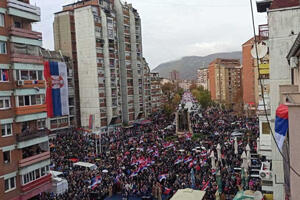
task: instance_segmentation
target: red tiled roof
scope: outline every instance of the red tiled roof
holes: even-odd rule
[[[289,7],[298,6],[300,5],[300,1],[298,0],[273,0],[272,4],[270,8],[271,9],[285,8]]]

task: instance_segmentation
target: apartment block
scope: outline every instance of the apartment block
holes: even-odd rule
[[[205,90],[209,90],[208,72],[208,69],[206,68],[201,68],[197,70],[197,84],[198,86],[202,86]]]
[[[231,108],[237,111],[241,109],[239,109],[242,105],[242,74],[241,70],[240,61],[236,59],[225,59],[217,58],[209,64],[208,70],[209,72],[209,81],[211,96],[212,100],[225,105],[226,107]]]
[[[147,117],[152,113],[151,102],[151,74],[150,69],[148,65],[148,64],[144,58],[143,57],[143,61],[142,61],[144,69],[143,70],[144,90],[143,88],[143,99],[144,109],[145,117]]]
[[[300,22],[300,2],[296,0],[287,0],[283,1],[279,0],[267,1],[257,1],[257,12],[266,12],[268,16],[268,35],[269,57],[269,66],[270,70],[269,74],[270,90],[270,123],[271,129],[275,132],[275,123],[276,110],[280,103],[285,103],[286,98],[282,98],[281,92],[297,92],[293,87],[286,87],[286,85],[290,85],[294,80],[292,79],[295,78],[292,74],[293,69],[289,65],[288,61],[286,57],[289,53],[300,31],[300,27],[298,25]],[[283,172],[288,170],[287,165],[292,163],[283,162],[282,156],[277,147],[276,141],[271,138],[272,156],[272,175],[271,179],[273,183],[271,188],[273,192],[274,199],[282,199],[289,198],[288,196],[290,192],[285,181],[287,180]],[[293,197],[290,199],[297,199],[298,195]],[[293,108],[289,106],[289,112]],[[295,140],[292,136],[289,140]],[[289,133],[293,135],[294,131]],[[293,119],[296,119],[291,115]]]
[[[162,92],[161,88],[160,81],[159,73],[151,73],[151,102],[152,112],[156,112],[160,110],[162,105]]]
[[[63,56],[61,52],[47,50],[42,48],[41,52],[44,59],[44,61],[62,62],[66,64],[67,68],[68,90],[69,114],[69,115],[50,118],[48,117],[46,121],[46,126],[48,130],[52,133],[56,133],[71,128],[75,128],[77,127],[76,120],[76,107],[75,94],[75,90],[74,71],[73,62],[69,57],[65,56]]]
[[[150,94],[150,69],[142,54],[141,20],[137,11],[131,4],[124,4],[117,0],[113,1],[103,0],[101,1],[92,0],[88,1],[82,1],[64,6],[62,11],[55,14],[54,27],[55,49],[61,51],[63,55],[69,56],[73,60],[75,85],[75,99],[77,107],[76,111],[81,113],[76,115],[82,127],[88,127],[91,116],[94,116],[95,128],[100,129],[106,129],[110,126],[114,126],[122,124],[133,124],[135,120],[142,119],[148,115]],[[79,95],[76,96],[77,91]]]
[[[45,82],[43,74],[43,58],[40,51],[42,44],[42,34],[39,32],[32,31],[31,24],[40,21],[40,8],[30,4],[29,0],[19,1],[15,0],[0,1],[0,98],[0,130],[1,134],[0,139],[0,199],[29,199],[45,191],[51,187],[51,176],[49,172],[50,156],[48,141],[48,134],[45,128],[47,114],[45,102]]]

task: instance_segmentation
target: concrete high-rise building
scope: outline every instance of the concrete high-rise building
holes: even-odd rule
[[[217,102],[223,104],[229,108],[234,108],[234,110],[239,111],[241,106],[242,100],[242,75],[241,70],[240,61],[236,59],[223,59],[217,58],[209,64],[208,71],[209,69],[209,82],[212,101],[213,100]]]
[[[160,81],[159,73],[151,73],[151,102],[152,112],[156,112],[160,110],[162,105],[162,92],[161,88]]]
[[[197,70],[197,84],[198,86],[202,86],[205,90],[209,90],[208,72],[208,69],[206,68],[201,68]]]
[[[276,110],[279,104],[280,103],[284,103],[280,97],[280,93],[284,91],[280,89],[285,87],[285,85],[290,85],[292,80],[291,75],[291,69],[286,58],[293,44],[297,37],[297,35],[300,31],[300,26],[298,25],[300,22],[300,2],[297,0],[284,0],[286,1],[277,0],[269,1],[271,0],[257,1],[257,8],[258,12],[267,12],[268,18],[269,34],[269,38],[268,42],[269,50],[270,76],[270,101],[271,115],[270,119],[271,127],[274,133]],[[273,191],[274,199],[285,199],[289,191],[285,191],[284,167],[283,158],[279,151],[275,142],[272,137],[272,169],[273,177],[272,175],[273,185],[272,187]],[[286,89],[285,92],[289,92]],[[290,163],[284,163],[287,165]]]
[[[95,0],[83,1],[67,5],[63,7],[63,11],[55,14],[54,28],[55,46],[55,50],[60,50],[65,55],[70,56],[74,60],[75,82],[75,87],[79,92],[76,101],[80,115],[79,119],[82,127],[88,127],[91,116],[94,118],[95,128],[100,129],[107,129],[107,127],[122,124],[132,124],[135,120],[143,118],[147,116],[147,94],[147,75],[150,71],[148,65],[144,60],[142,53],[141,21],[138,12],[129,4],[124,4],[117,0],[113,1],[103,0],[101,1]]]
[[[18,1],[14,0],[0,1],[0,4],[0,86],[0,190],[0,199],[29,199],[47,190],[51,187],[51,176],[49,170],[50,160],[50,156],[47,130],[45,129],[46,117],[47,117],[45,99],[45,82],[43,74],[43,58],[40,52],[42,44],[42,34],[31,30],[32,23],[39,22],[41,13],[39,8],[30,4],[29,0]]]

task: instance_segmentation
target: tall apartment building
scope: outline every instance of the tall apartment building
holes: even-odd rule
[[[176,81],[180,79],[180,76],[178,71],[176,70],[172,70],[170,73],[170,80],[172,81]]]
[[[66,64],[67,68],[68,90],[69,113],[69,115],[50,118],[48,117],[46,121],[46,126],[49,131],[54,132],[64,131],[66,129],[73,128],[77,127],[76,120],[76,115],[75,108],[76,108],[74,80],[74,71],[73,62],[69,57],[65,56],[63,56],[61,52],[53,51],[42,49],[41,52],[44,59],[44,61],[63,62]]]
[[[279,104],[280,103],[284,103],[281,98],[281,92],[289,92],[286,90],[281,91],[281,87],[284,87],[292,82],[292,70],[290,67],[286,58],[297,37],[297,35],[300,31],[300,25],[299,27],[300,19],[299,17],[300,13],[300,2],[297,0],[287,0],[283,1],[279,0],[267,1],[257,1],[257,8],[258,12],[267,12],[268,17],[269,37],[268,41],[269,49],[269,55],[270,75],[269,79],[270,85],[270,103],[271,115],[270,119],[271,127],[274,133],[276,110]],[[284,167],[282,155],[280,153],[274,140],[272,138],[271,146],[272,144],[272,172],[273,174],[272,179],[273,183],[272,187],[274,199],[285,199],[289,192],[284,185],[285,179],[283,171],[288,167]]]
[[[30,4],[29,0],[18,1],[16,0],[8,0],[6,1],[0,1],[0,86],[0,130],[1,134],[0,139],[0,199],[28,199],[40,194],[51,187],[51,176],[49,172],[50,156],[47,132],[45,128],[45,124],[47,115],[45,101],[45,82],[43,74],[43,58],[40,53],[42,42],[42,34],[31,30],[31,23],[40,21],[40,8]]]
[[[208,71],[209,69],[209,82],[212,101],[213,100],[217,102],[223,104],[229,108],[234,108],[237,112],[241,106],[242,100],[242,75],[241,70],[240,61],[236,59],[223,59],[217,58],[209,64]]]
[[[121,124],[132,124],[136,120],[146,116],[146,102],[147,95],[145,89],[146,85],[144,69],[148,68],[142,54],[141,24],[139,15],[131,4],[123,4],[118,0],[112,1],[104,0],[100,1],[96,0],[84,1],[64,6],[62,11],[55,14],[54,28],[55,44],[55,49],[74,59],[75,83],[75,88],[78,88],[79,96],[75,99],[80,111],[81,126],[88,127],[90,117],[94,115],[95,128],[105,129],[110,126]]]
[[[201,68],[197,70],[197,84],[198,86],[202,86],[205,90],[209,90],[208,72],[208,69],[206,68]]]
[[[150,69],[148,65],[148,64],[144,58],[143,59],[143,65],[144,69],[143,70],[144,84],[143,95],[144,109],[145,113],[145,117],[147,117],[152,113],[151,102],[151,74]]]
[[[160,81],[159,73],[151,73],[151,102],[152,112],[156,112],[161,109],[162,103],[162,92],[161,88]]]

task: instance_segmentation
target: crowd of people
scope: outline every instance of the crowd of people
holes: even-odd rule
[[[191,125],[195,136],[199,135],[203,137],[192,137],[187,132],[186,137],[177,138],[173,124],[174,116],[168,117],[161,113],[155,113],[150,119],[152,123],[124,128],[115,128],[112,132],[101,135],[101,149],[97,155],[95,150],[97,135],[76,130],[70,131],[57,135],[55,139],[50,139],[51,161],[51,170],[60,171],[68,182],[68,191],[60,195],[50,193],[44,194],[43,199],[72,199],[77,200],[88,199],[104,199],[116,194],[125,199],[133,198],[148,199],[168,199],[179,189],[190,188],[206,191],[204,199],[209,200],[215,199],[215,195],[218,187],[222,187],[222,192],[226,199],[232,199],[239,189],[243,186],[253,190],[260,190],[260,180],[253,178],[246,179],[248,184],[242,184],[241,172],[234,169],[240,167],[242,163],[241,155],[248,143],[252,152],[256,151],[256,140],[259,131],[257,119],[233,115],[232,111],[213,106],[206,109],[199,109],[190,113]],[[217,170],[212,169],[211,158],[211,153],[216,151],[217,144],[221,144],[221,152],[222,158],[216,161]],[[236,130],[243,132],[245,136],[238,139],[239,144],[238,148],[239,154],[234,153],[234,140],[230,134]],[[97,170],[89,170],[73,165],[77,161],[89,162],[97,165]],[[216,176],[218,169],[222,185],[218,184]]]

